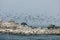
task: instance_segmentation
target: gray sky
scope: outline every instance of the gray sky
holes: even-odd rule
[[[38,16],[42,15],[48,17],[53,16],[53,19],[55,16],[57,20],[59,20],[60,14],[60,0],[0,0],[0,10],[1,10],[0,14],[7,15],[7,14],[20,15],[24,14],[27,15],[31,15],[35,16],[38,15]]]
[[[55,14],[59,12],[60,10],[60,2],[59,4],[60,0],[0,0],[1,4],[0,2],[0,5],[3,5],[1,6],[4,11],[8,11],[12,12],[13,9],[14,12],[21,13],[26,13],[39,14],[47,12],[49,14]]]

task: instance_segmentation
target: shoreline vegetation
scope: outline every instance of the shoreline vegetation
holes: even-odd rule
[[[4,22],[5,21],[0,21],[0,33],[5,33],[12,34],[16,34],[17,36],[17,34],[21,35],[19,34],[24,35],[60,35],[60,27],[58,27],[54,25],[50,24],[49,26],[45,28],[39,27],[33,27],[28,25],[24,22],[21,23],[21,24],[14,22],[16,21],[11,20],[10,21]]]

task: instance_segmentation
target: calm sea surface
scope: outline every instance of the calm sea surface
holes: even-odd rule
[[[4,34],[0,34],[0,40],[60,40],[60,36],[58,35],[34,35],[28,36],[16,35],[12,35]]]

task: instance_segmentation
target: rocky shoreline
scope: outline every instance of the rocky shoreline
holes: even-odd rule
[[[5,33],[12,34],[16,34],[29,35],[43,35],[41,34],[46,35],[60,35],[60,28],[54,28],[56,27],[53,28],[49,28],[51,29],[47,28],[43,28],[39,27],[33,28],[24,23],[18,24],[12,21],[4,22],[0,21],[0,33]]]
[[[49,35],[47,34],[52,35],[60,35],[60,29],[56,30],[58,29],[53,29],[52,31],[50,30],[46,31],[48,30],[42,30],[44,29],[40,30],[42,29],[36,31],[36,30],[29,31],[25,30],[26,31],[21,31],[17,29],[16,30],[10,29],[0,29],[0,33],[8,33],[17,34],[21,34],[25,35],[23,34],[28,35],[43,35],[41,34]]]

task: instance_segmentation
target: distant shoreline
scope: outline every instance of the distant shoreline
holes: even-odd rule
[[[0,34],[4,34],[3,35],[5,34],[10,35],[14,35],[25,36],[38,36],[47,35],[45,36],[50,35],[56,36],[54,35],[56,35],[60,36],[60,34],[30,34],[28,35],[24,34],[20,34],[8,33],[4,33],[0,32]]]
[[[46,28],[37,27],[33,28],[31,28],[33,27],[28,25],[24,22],[20,24],[19,24],[14,21],[10,21],[6,22],[0,21],[0,33],[12,34],[16,34],[14,35],[18,34],[21,35],[19,34],[24,35],[60,35],[60,27],[56,27],[55,25],[50,25]]]
[[[0,30],[0,33],[2,33],[2,34],[13,34],[13,35],[60,35],[60,32],[58,33],[58,32],[54,33],[52,32],[50,33],[48,32],[46,33],[46,32],[43,32],[43,33],[23,33],[23,32],[17,31],[16,33],[14,29],[12,32],[6,29],[6,30],[3,29],[3,30]],[[12,30],[10,29],[10,30]],[[4,31],[3,30],[4,30]],[[14,32],[13,32],[14,31]],[[19,32],[19,33],[18,33]]]

